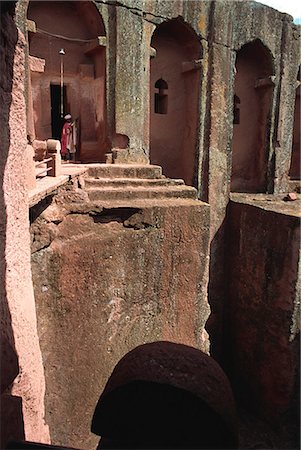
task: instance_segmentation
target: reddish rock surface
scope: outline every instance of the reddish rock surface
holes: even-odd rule
[[[271,196],[250,196],[237,194],[232,196],[227,225],[228,248],[227,255],[227,276],[229,288],[225,314],[225,339],[227,343],[225,353],[231,378],[242,399],[260,416],[274,423],[279,423],[287,414],[296,412],[298,408],[299,358],[299,292],[300,274],[298,269],[300,262],[299,246],[300,240],[300,204],[293,203],[284,208],[281,196],[276,200]]]
[[[71,187],[63,190],[32,224],[32,267],[38,316],[38,326],[46,373],[46,389],[47,419],[54,444],[91,447],[96,443],[96,438],[88,434],[93,411],[99,395],[117,361],[130,350],[140,344],[161,339],[184,343],[208,351],[208,337],[204,327],[209,314],[207,299],[209,207],[204,203],[188,199],[131,200],[101,204],[72,202],[72,194],[78,195]],[[59,418],[68,418],[67,423]]]
[[[246,45],[256,41],[265,47],[271,58],[274,88],[265,130],[250,150],[253,163],[264,138],[264,163],[256,174],[268,192],[282,194],[295,190],[289,186],[289,169],[292,163],[290,176],[298,178],[298,105],[295,105],[295,130],[294,129],[294,104],[300,63],[300,31],[289,16],[255,2],[161,1],[120,0],[114,5],[111,2],[17,2],[15,24],[13,18],[14,2],[1,2],[1,161],[0,232],[1,324],[13,353],[17,352],[20,374],[13,386],[14,392],[22,397],[25,430],[29,437],[47,439],[47,428],[43,421],[44,374],[36,329],[36,315],[30,269],[27,194],[24,173],[27,171],[26,133],[31,140],[52,138],[50,84],[59,85],[59,58],[49,58],[51,45],[41,46],[41,41],[51,42],[57,57],[59,49],[66,44],[67,100],[74,116],[81,116],[82,155],[88,160],[149,164],[149,141],[150,141],[150,57],[157,57],[149,45],[162,23],[176,19],[196,36],[202,47],[200,61],[186,49],[192,60],[183,62],[184,78],[189,68],[199,70],[199,99],[194,99],[192,127],[183,127],[176,144],[183,139],[180,177],[187,173],[197,191],[174,184],[175,190],[149,188],[153,181],[138,192],[137,179],[128,191],[119,196],[126,186],[114,180],[105,193],[100,193],[104,180],[92,181],[91,192],[81,189],[81,180],[67,188],[52,208],[41,214],[59,187],[68,182],[68,177],[60,177],[30,198],[30,206],[42,202],[32,210],[34,281],[39,314],[39,335],[47,374],[47,418],[56,441],[70,444],[70,435],[76,447],[84,435],[83,442],[93,447],[95,442],[87,437],[92,405],[109,372],[124,353],[142,342],[164,338],[208,349],[207,333],[203,329],[209,313],[207,298],[208,228],[209,228],[208,206],[194,201],[195,195],[210,203],[210,346],[215,357],[226,357],[223,338],[223,321],[230,325],[229,342],[233,340],[233,371],[246,381],[251,405],[260,404],[270,420],[293,406],[293,367],[296,367],[297,303],[292,297],[299,287],[293,279],[299,261],[295,254],[296,233],[291,226],[300,202],[281,202],[281,212],[273,210],[270,198],[255,206],[262,214],[250,214],[255,204],[241,206],[243,213],[237,213],[242,222],[241,230],[233,219],[233,241],[229,249],[225,230],[232,168],[233,98],[236,54]],[[27,29],[27,17],[36,20],[38,28],[50,33],[66,34],[71,38],[93,39],[93,42],[66,41],[33,32],[33,24]],[[179,96],[187,100],[190,94],[169,79],[170,112]],[[31,93],[28,53],[34,51],[40,60],[32,65],[33,88]],[[237,242],[242,242],[244,251],[243,265]],[[225,301],[228,285],[231,293],[229,304]],[[255,227],[245,221],[246,216],[254,219]],[[116,148],[108,158],[106,154],[111,145]],[[187,121],[177,114],[179,126]],[[264,80],[250,80],[259,87]],[[195,144],[188,138],[196,131]],[[172,38],[177,38],[175,30],[169,30]],[[242,133],[241,139],[248,139],[248,133]],[[15,25],[24,33],[24,40]]]
[[[17,29],[12,17],[13,11],[9,15],[6,2],[1,13],[1,37],[0,41],[1,51],[0,104],[1,139],[0,184],[0,290],[1,349],[2,353],[1,378],[4,382],[5,398],[1,399],[2,421],[1,432],[2,436],[1,449],[5,446],[8,438],[19,438],[24,436],[29,439],[38,439],[45,442],[49,440],[48,429],[44,421],[44,395],[45,381],[36,323],[36,315],[30,264],[30,248],[27,194],[25,172],[25,159],[22,154],[26,152],[26,111],[24,93],[24,36]],[[14,10],[14,2],[10,2],[8,10]]]

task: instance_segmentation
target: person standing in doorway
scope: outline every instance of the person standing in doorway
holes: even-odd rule
[[[64,116],[65,122],[63,126],[61,137],[61,151],[62,159],[66,161],[75,161],[75,156],[77,145],[77,130],[76,121],[72,122],[72,115],[68,114]]]

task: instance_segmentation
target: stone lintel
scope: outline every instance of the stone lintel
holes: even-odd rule
[[[45,69],[45,60],[41,58],[36,57],[29,55],[29,63],[30,71],[32,72],[36,72],[43,73]]]
[[[259,88],[271,86],[275,86],[275,76],[271,76],[264,78],[260,78],[255,81],[255,88]]]

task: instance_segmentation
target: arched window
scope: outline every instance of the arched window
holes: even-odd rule
[[[160,90],[168,89],[168,85],[166,81],[161,78],[155,83],[155,88],[159,89]]]
[[[158,114],[167,114],[168,106],[168,94],[167,96],[168,85],[166,81],[161,78],[155,83],[155,89],[157,89],[157,92],[155,92],[155,103],[154,101],[155,109],[155,113]]]

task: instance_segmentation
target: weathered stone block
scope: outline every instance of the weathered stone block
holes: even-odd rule
[[[32,267],[41,343],[45,363],[47,390],[46,394],[47,416],[53,441],[62,444],[75,445],[80,441],[84,447],[91,448],[97,441],[89,434],[90,422],[98,396],[114,366],[121,357],[139,344],[159,340],[167,340],[184,343],[208,351],[208,338],[205,327],[209,312],[207,297],[209,219],[209,208],[207,204],[192,200],[143,201],[139,203],[128,200],[127,205],[119,207],[113,201],[110,207],[96,209],[91,205],[84,213],[76,214],[76,208],[59,223],[55,225],[58,216],[57,205],[68,207],[67,203],[61,203],[58,197],[55,213],[47,214],[48,221],[53,215],[56,234],[49,246],[47,234],[41,243],[42,250],[38,251],[41,227],[32,224],[33,242]],[[60,417],[68,417],[68,421],[62,421]]]
[[[264,196],[253,196],[234,194],[230,206],[227,227],[227,272],[226,277],[229,282],[228,298],[225,307],[226,336],[228,336],[227,354],[228,366],[235,386],[240,395],[257,414],[272,422],[277,423],[283,419],[284,415],[298,408],[299,357],[300,293],[300,252],[299,248],[300,238],[300,206],[295,203],[285,203],[280,199],[269,198],[269,203]]]
[[[45,63],[46,63],[45,59],[40,58],[29,55],[29,66],[31,71],[34,72],[43,73],[45,69]]]

